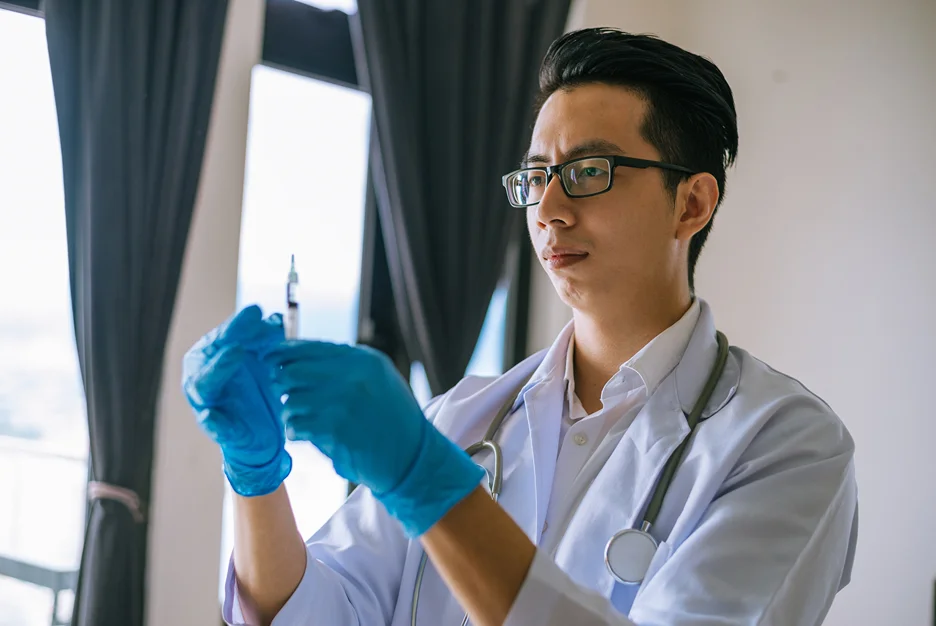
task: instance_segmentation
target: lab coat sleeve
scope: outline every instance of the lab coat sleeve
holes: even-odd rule
[[[608,600],[602,596],[577,585],[541,550],[537,550],[526,578],[503,626],[556,626],[574,624],[578,626],[636,626],[634,622],[617,612]]]
[[[306,542],[306,569],[299,585],[272,622],[272,626],[312,626],[320,624],[331,626],[357,626],[361,624],[389,624],[395,607],[408,541],[400,527],[366,488],[359,488],[327,523]],[[232,558],[229,566],[222,615],[228,625],[256,626],[244,617],[235,577],[235,565]]]
[[[857,493],[854,473],[852,440],[834,414],[779,414],[753,439],[681,545],[673,547],[663,542],[651,566],[650,576],[638,593],[627,618],[617,612],[606,598],[578,586],[545,555],[538,552],[504,626],[539,625],[699,626],[738,624],[765,626],[814,625],[822,622],[837,591],[848,582],[857,534]]]
[[[349,626],[389,624],[395,609],[409,540],[398,522],[391,517],[368,489],[361,487],[355,491],[328,522],[306,542],[306,569],[299,585],[274,619],[271,626]],[[233,555],[229,565],[221,616],[227,624],[234,626],[254,626],[244,616],[236,581]],[[423,410],[432,419],[434,407],[438,406],[438,398]]]

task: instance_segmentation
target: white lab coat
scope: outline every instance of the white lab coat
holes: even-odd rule
[[[503,449],[505,478],[500,503],[539,548],[506,626],[537,625],[809,625],[821,623],[837,591],[849,581],[857,534],[857,503],[852,439],[834,412],[800,383],[771,369],[739,348],[732,348],[723,374],[664,501],[653,535],[661,543],[640,588],[616,583],[604,566],[604,544],[618,530],[638,526],[657,478],[670,455],[688,433],[687,419],[717,355],[714,320],[704,301],[700,317],[680,364],[666,377],[614,446],[614,451],[593,482],[581,486],[579,502],[569,510],[564,527],[541,533],[552,487],[564,394],[563,371],[543,371],[544,350],[497,379],[467,378],[427,407],[427,417],[463,448],[479,439],[500,406],[532,373],[498,439]],[[422,550],[418,541],[410,541],[368,490],[359,488],[307,545],[307,570],[299,586],[272,625],[409,625],[414,582]],[[419,602],[420,625],[460,625],[463,611],[429,563]],[[229,623],[241,623],[231,566],[223,615]]]

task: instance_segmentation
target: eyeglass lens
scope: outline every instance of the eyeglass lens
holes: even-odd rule
[[[606,158],[585,158],[565,164],[561,171],[562,182],[566,192],[572,198],[597,194],[609,189],[611,180],[610,165]],[[507,187],[511,202],[516,205],[529,205],[538,203],[545,192],[548,180],[547,169],[528,169],[517,172],[508,178]]]

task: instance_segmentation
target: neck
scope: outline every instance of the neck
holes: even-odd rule
[[[670,298],[640,299],[599,314],[577,310],[573,312],[575,345],[573,354],[575,390],[586,411],[591,413],[601,407],[600,395],[604,386],[623,364],[630,359],[654,338],[676,322],[684,315],[691,305],[691,298],[687,292]]]

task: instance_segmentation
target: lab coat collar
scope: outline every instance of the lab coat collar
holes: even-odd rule
[[[526,360],[538,362],[538,365],[521,391],[515,402],[514,411],[524,400],[525,394],[535,387],[559,377],[564,371],[566,359],[573,333],[574,322],[570,320],[561,331],[548,350],[543,351]]]
[[[686,417],[692,410],[714,365],[718,351],[714,319],[710,306],[700,298],[701,309],[697,322],[681,359],[671,373],[665,378],[632,425],[629,433],[642,453],[646,453],[678,428],[678,423],[687,426]],[[707,419],[727,404],[737,391],[740,378],[740,365],[737,359],[729,353],[725,368],[700,419]]]
[[[710,307],[704,300],[699,299],[701,306],[699,318],[682,358],[674,371],[676,390],[682,411],[686,414],[690,413],[703,388],[716,359],[718,351],[714,318]],[[736,358],[729,356],[725,369],[702,415],[702,419],[706,419],[722,408],[736,392],[740,378],[740,365]]]
[[[685,351],[701,312],[701,304],[698,299],[694,299],[690,306],[681,318],[654,338],[622,366],[631,368],[638,373],[647,389],[648,397],[654,393],[659,385],[666,377],[679,363]]]
[[[619,381],[628,371],[636,375],[645,388],[647,397],[651,396],[659,385],[681,360],[700,315],[701,305],[699,299],[693,299],[687,311],[673,324],[656,336],[634,355],[620,366],[618,371],[602,389],[601,398],[603,402],[607,399],[608,386],[614,381]],[[574,369],[574,349],[575,337],[573,331],[566,350],[564,376],[570,417],[574,420],[576,414],[583,415],[574,409],[581,406],[575,394]],[[616,388],[615,394],[627,393],[640,383],[629,377],[630,384]]]

